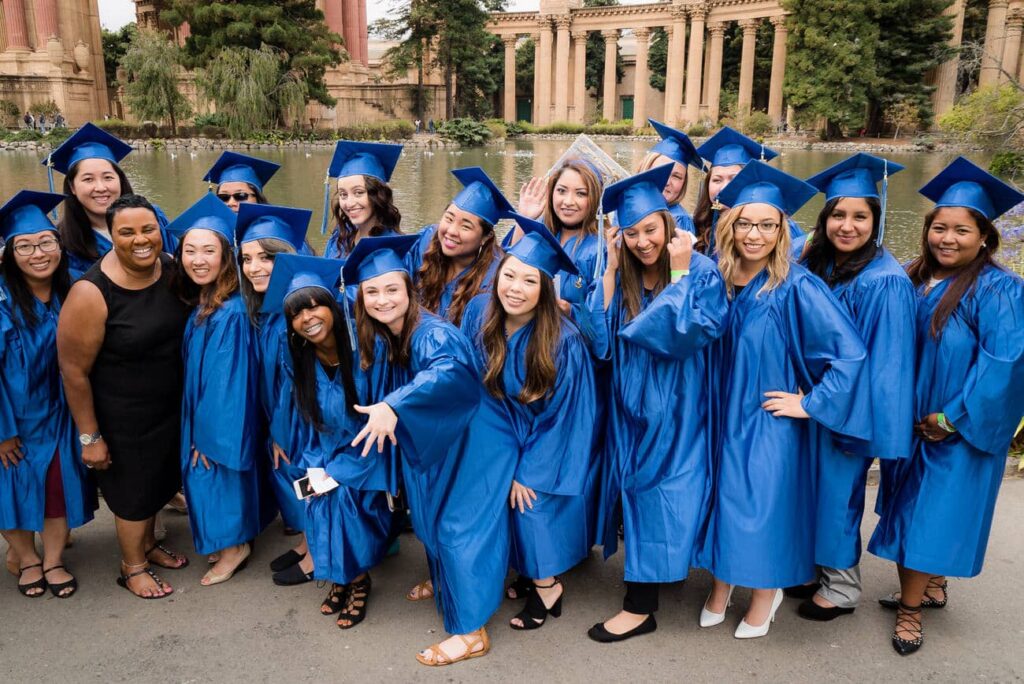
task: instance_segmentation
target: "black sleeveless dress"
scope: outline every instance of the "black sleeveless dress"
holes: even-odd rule
[[[138,521],[151,517],[165,505],[180,488],[180,417],[183,380],[182,339],[190,308],[177,297],[170,286],[173,260],[161,254],[161,278],[143,290],[130,290],[119,287],[102,272],[99,261],[82,276],[101,291],[107,306],[105,338],[90,375],[94,406],[100,431],[109,448],[111,467],[104,471],[94,471],[96,480],[111,511],[122,519]]]

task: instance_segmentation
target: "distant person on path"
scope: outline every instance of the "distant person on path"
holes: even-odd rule
[[[40,133],[46,134],[46,117],[44,113],[41,113],[38,120]]]
[[[422,120],[416,118],[414,122],[415,126],[415,132],[419,135],[422,131]]]
[[[435,126],[434,120],[431,118],[428,122],[428,133],[432,135],[434,135],[436,131]]]
[[[35,120],[33,115],[27,110],[24,116],[23,120],[27,129],[34,129],[35,125]]]
[[[54,128],[63,128],[67,125],[63,116],[59,111],[55,116],[54,123]]]

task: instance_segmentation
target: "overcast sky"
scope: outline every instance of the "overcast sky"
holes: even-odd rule
[[[133,0],[99,0],[99,10],[102,26],[108,29],[114,30],[135,20],[135,6]],[[371,22],[385,15],[391,4],[391,0],[367,0],[368,21]],[[535,10],[539,7],[539,0],[508,0],[507,9],[516,11]]]

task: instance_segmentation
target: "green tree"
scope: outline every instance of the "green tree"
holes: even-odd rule
[[[915,108],[919,126],[930,127],[933,116],[931,96],[935,86],[927,85],[927,74],[954,55],[954,51],[948,44],[952,30],[952,18],[941,14],[954,0],[880,0],[871,4],[875,22],[880,28],[877,49],[877,84],[871,93],[867,129],[873,134],[879,134],[887,110],[898,109],[906,120],[913,118],[911,108]]]
[[[181,61],[180,48],[162,33],[144,29],[135,32],[126,52],[119,64],[125,70],[128,82],[124,84],[127,104],[138,117],[145,120],[169,120],[172,134],[177,136],[177,119],[189,115],[191,110],[188,100],[177,88]]]
[[[534,76],[535,42],[531,39],[527,39],[516,48],[516,84],[517,96],[524,96],[533,97],[534,81]]]
[[[116,31],[110,31],[106,29],[101,29],[101,34],[106,80],[109,87],[115,87],[119,85],[117,81],[116,72],[121,59],[126,53],[134,35],[138,29],[134,22],[125,25]]]
[[[648,63],[650,71],[649,84],[656,89],[664,93],[666,83],[667,63],[669,36],[663,27],[657,27],[652,30],[652,35],[648,57]]]
[[[587,39],[586,56],[586,68],[585,85],[588,90],[593,90],[598,98],[603,98],[605,49],[604,37],[598,32],[590,32]],[[603,7],[620,5],[619,0],[584,0],[584,7]],[[621,51],[617,51],[617,55],[615,75],[617,83],[621,82],[624,75],[624,69]]]
[[[307,83],[293,70],[288,69],[283,56],[265,44],[258,50],[247,48],[226,48],[200,73],[197,82],[202,91],[217,104],[218,110],[228,117],[228,132],[235,137],[243,137],[257,130],[273,129],[287,117],[296,122],[300,121],[308,98]]]
[[[188,68],[203,69],[217,61],[224,50],[245,49],[260,52],[265,45],[272,50],[291,80],[302,80],[305,84],[307,97],[331,107],[337,101],[329,95],[324,78],[326,70],[341,63],[344,57],[337,46],[343,44],[342,37],[329,31],[322,12],[316,8],[314,0],[170,0],[168,9],[161,13],[161,19],[174,26],[189,22],[191,33],[184,46],[184,63]]]
[[[789,54],[786,74],[785,91],[792,105],[826,121],[824,137],[833,137],[846,130],[862,125],[869,100],[868,96],[878,85],[876,52],[879,28],[864,11],[864,3],[857,0],[783,0],[783,6],[790,14]]]

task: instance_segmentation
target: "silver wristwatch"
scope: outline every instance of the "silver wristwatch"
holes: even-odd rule
[[[88,433],[79,434],[79,441],[82,446],[88,446],[96,443],[102,440],[102,436],[99,432],[95,432],[97,433],[87,434]]]

